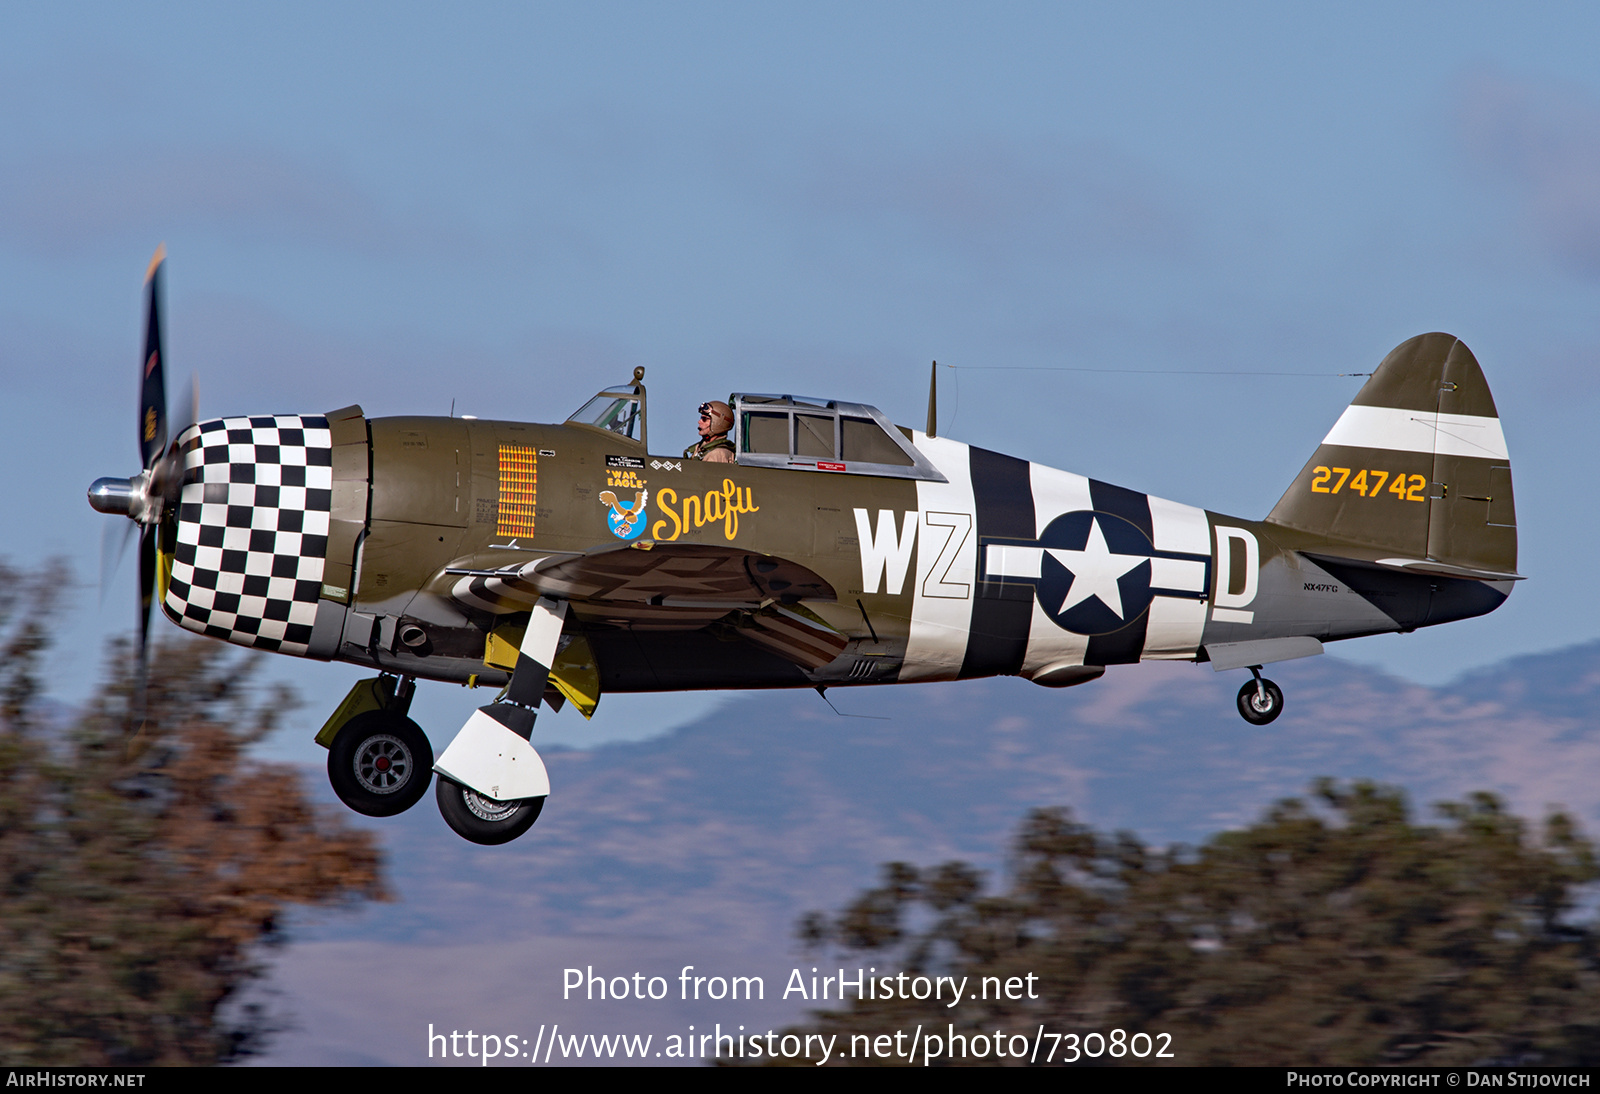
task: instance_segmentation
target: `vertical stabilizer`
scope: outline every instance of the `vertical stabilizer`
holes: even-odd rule
[[[1384,359],[1267,518],[1267,522],[1368,548],[1374,559],[1387,555],[1398,561],[1430,561],[1480,572],[1511,574],[1516,570],[1516,521],[1507,448],[1490,389],[1472,352],[1453,335],[1432,332],[1404,342]]]

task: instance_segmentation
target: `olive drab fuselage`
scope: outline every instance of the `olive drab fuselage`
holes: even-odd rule
[[[420,417],[368,419],[352,408],[328,415],[331,456],[327,552],[307,654],[427,679],[501,687],[511,663],[492,657],[492,634],[532,605],[482,593],[484,574],[631,551],[682,555],[671,586],[649,598],[594,590],[572,597],[564,631],[589,643],[600,692],[865,684],[1014,674],[1054,686],[1092,679],[1104,666],[1148,659],[1202,660],[1237,643],[1337,639],[1412,628],[1493,610],[1510,585],[1476,576],[1400,573],[1352,535],[1339,540],[1294,526],[1228,517],[948,440],[900,430],[926,464],[920,478],[862,474],[835,460],[790,458],[790,466],[751,466],[651,455],[640,442],[596,427]],[[1349,504],[1370,513],[1440,504],[1416,484],[1435,482],[1435,456],[1387,450],[1353,471],[1332,452],[1325,464],[1313,460],[1296,484],[1309,505],[1330,502],[1336,476]],[[788,568],[752,603],[696,600],[693,550],[719,548],[752,575],[779,560]],[[752,640],[740,621],[770,606],[803,611],[831,645],[803,657]]]

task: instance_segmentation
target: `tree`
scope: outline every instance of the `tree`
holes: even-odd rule
[[[813,1032],[880,1033],[902,1027],[979,1032],[1171,1033],[1175,1064],[1294,1065],[1525,1063],[1592,1065],[1600,1061],[1600,958],[1594,921],[1573,921],[1583,887],[1600,877],[1593,848],[1565,814],[1549,816],[1539,841],[1489,793],[1441,806],[1442,827],[1412,824],[1400,792],[1366,783],[1343,786],[1324,780],[1314,786],[1310,801],[1282,801],[1252,828],[1219,834],[1197,850],[1152,851],[1130,835],[1098,835],[1060,809],[1034,811],[1017,836],[1011,882],[1005,893],[985,896],[978,872],[958,862],[927,870],[891,862],[881,885],[862,894],[834,919],[813,912],[801,922],[801,936],[811,947],[832,946],[876,965],[968,977],[974,995],[982,977],[1037,977],[1037,999],[883,1003],[868,1001],[816,1015]],[[1106,1054],[1084,1063],[1159,1062]]]
[[[41,698],[40,660],[48,641],[54,595],[67,584],[59,568],[27,576],[0,565],[0,1045],[7,1065],[205,1064],[228,1060],[257,1048],[270,1028],[259,1008],[223,1017],[244,986],[260,975],[258,948],[281,939],[285,907],[383,898],[379,856],[371,837],[311,808],[293,768],[261,762],[248,753],[290,701],[280,688],[259,696],[250,681],[256,659],[213,642],[182,641],[154,648],[149,685],[142,698],[137,661],[126,643],[112,644],[104,684],[65,725]]]

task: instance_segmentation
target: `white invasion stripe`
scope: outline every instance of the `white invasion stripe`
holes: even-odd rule
[[[1094,509],[1088,478],[1035,463],[1030,463],[1030,491],[1034,500],[1036,523],[1035,536],[1042,536],[1046,527],[1059,516],[1070,512]]]
[[[1211,554],[1211,534],[1209,524],[1203,510],[1149,495],[1148,500],[1151,513],[1154,545],[1158,550],[1185,552],[1203,555]]]
[[[1204,600],[1177,599],[1155,596],[1150,607],[1142,659],[1192,659],[1202,639],[1208,607]],[[1148,499],[1151,514],[1154,546],[1159,550],[1179,551],[1208,557],[1212,551],[1212,535],[1205,511],[1150,495]],[[1155,588],[1207,592],[1207,564],[1201,561],[1153,558],[1151,583]]]
[[[1029,463],[1030,490],[1034,501],[1036,536],[1042,535],[1046,527],[1061,515],[1094,508],[1088,479],[1084,477],[1036,463]],[[1083,664],[1090,638],[1063,629],[1048,616],[1035,594],[1029,621],[1029,636],[1021,670],[1023,676],[1030,677],[1051,666]],[[994,576],[1036,579],[1040,577],[1044,550],[1036,546],[988,545],[986,563]]]
[[[966,444],[915,432],[912,443],[948,478],[944,484],[920,479],[915,485],[918,511],[968,515],[972,532],[965,537],[942,574],[934,574],[942,552],[916,551],[916,573],[912,582],[913,607],[904,663],[898,676],[899,681],[956,679],[968,645],[979,558],[969,450]],[[966,597],[927,595],[931,587],[946,591],[961,583],[967,586]]]
[[[1499,418],[1405,410],[1396,408],[1350,405],[1322,442],[1331,445],[1505,460],[1509,458]]]
[[[1196,560],[1152,558],[1151,584],[1154,588],[1200,592],[1205,592],[1206,565]]]
[[[1146,638],[1141,659],[1166,660],[1190,660],[1194,657],[1205,622],[1207,606],[1203,601],[1171,598],[1158,596],[1152,600],[1149,610]]]
[[[520,646],[520,654],[547,668],[553,664],[563,627],[567,608],[567,602],[541,598],[534,606]]]

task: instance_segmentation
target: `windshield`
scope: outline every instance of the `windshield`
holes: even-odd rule
[[[595,396],[569,418],[569,422],[584,424],[607,430],[634,440],[640,440],[640,400],[635,396],[605,392]]]

